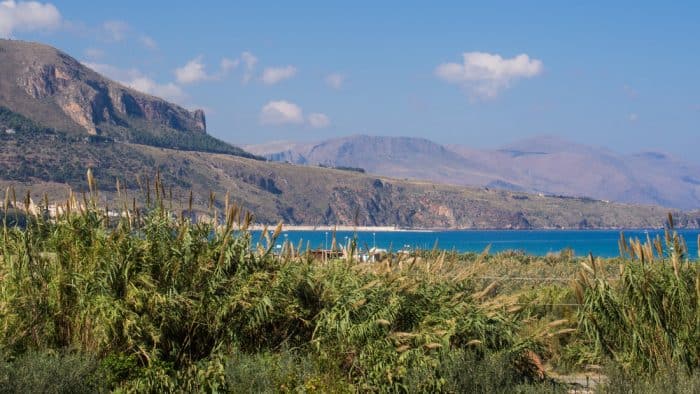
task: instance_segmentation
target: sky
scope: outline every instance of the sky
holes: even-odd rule
[[[190,109],[202,108],[206,111],[209,134],[238,145],[284,140],[315,141],[355,134],[424,137],[443,144],[460,144],[478,148],[494,148],[534,136],[552,135],[578,142],[606,147],[621,152],[662,151],[699,163],[700,131],[700,2],[593,1],[479,2],[357,1],[347,2],[309,1],[282,2],[248,1],[77,1],[29,2],[0,0],[0,36],[51,44],[98,71],[136,89],[168,99]]]

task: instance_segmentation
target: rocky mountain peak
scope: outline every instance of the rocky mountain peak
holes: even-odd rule
[[[102,76],[64,53],[45,45],[13,40],[0,40],[0,103],[14,111],[28,116],[33,115],[29,110],[35,108],[38,100],[43,106],[41,123],[57,128],[66,128],[67,123],[78,127],[72,127],[91,135],[100,134],[120,139],[129,139],[125,129],[163,129],[181,132],[206,133],[205,113],[201,110],[190,111],[179,106],[129,88]]]

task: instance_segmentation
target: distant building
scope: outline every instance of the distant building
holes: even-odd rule
[[[12,128],[7,128],[6,130],[5,128],[5,133],[8,134],[16,134],[16,131]]]
[[[387,256],[388,252],[386,249],[382,249],[374,247],[369,250],[368,257],[368,262],[378,262],[382,260]]]

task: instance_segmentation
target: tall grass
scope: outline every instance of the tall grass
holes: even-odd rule
[[[373,264],[357,263],[349,252],[344,259],[318,261],[287,246],[281,256],[271,253],[282,226],[256,243],[246,229],[253,219],[226,199],[217,213],[214,194],[210,199],[212,221],[191,220],[191,208],[175,211],[160,180],[142,182],[144,206],[140,206],[119,187],[118,218],[101,206],[95,180],[88,174],[89,193],[82,197],[71,194],[53,219],[45,215],[46,205],[25,210],[25,226],[3,221],[0,243],[0,352],[6,367],[0,368],[0,379],[34,382],[47,378],[2,372],[28,363],[49,364],[88,383],[97,382],[101,390],[168,391],[292,391],[446,392],[560,390],[547,378],[546,363],[578,366],[610,359],[626,371],[644,374],[660,366],[681,365],[688,372],[698,369],[698,268],[684,256],[680,239],[670,231],[667,254],[649,259],[647,244],[625,243],[636,254],[623,256],[620,274],[611,272],[611,263],[594,260],[586,265],[573,287],[565,279],[573,279],[580,261],[570,253],[539,259],[515,253],[458,255],[438,251]],[[508,281],[508,276],[542,276],[540,281]],[[563,278],[552,283],[547,277]]]
[[[609,358],[620,364],[623,369],[649,373],[679,368],[690,374],[700,366],[700,268],[697,263],[690,260],[683,240],[673,229],[673,220],[670,216],[664,238],[648,239],[643,242],[637,239],[626,240],[621,236],[621,252],[625,259],[619,264],[619,274],[613,278],[603,275],[600,261],[591,258],[579,275],[576,282],[576,291],[582,306],[579,312],[579,325],[583,336],[594,349],[595,354]]]

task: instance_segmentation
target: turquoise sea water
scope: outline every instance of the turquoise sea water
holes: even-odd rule
[[[482,252],[489,244],[493,253],[508,250],[520,250],[529,254],[544,255],[550,252],[557,252],[565,248],[572,248],[576,255],[586,255],[590,252],[596,256],[609,257],[619,256],[618,245],[620,230],[489,230],[485,231],[470,230],[466,231],[415,232],[411,231],[385,232],[336,232],[337,243],[344,243],[347,237],[357,236],[360,249],[370,248],[374,246],[395,251],[406,248],[419,249],[431,249],[435,246],[442,249],[464,252]],[[305,249],[307,242],[311,248],[331,248],[332,232],[320,231],[284,231],[276,243],[281,244],[286,238],[296,246],[301,241]],[[699,230],[680,230],[679,233],[685,238],[691,259],[698,258],[697,245]],[[652,238],[659,234],[663,235],[663,231],[655,230],[624,230],[625,238],[635,237],[646,239],[647,233]],[[260,232],[254,232],[254,236],[258,239]]]

